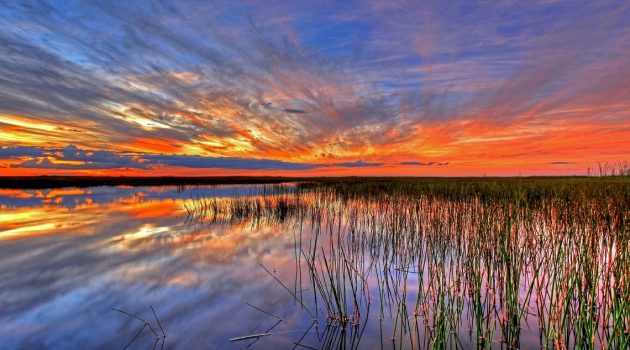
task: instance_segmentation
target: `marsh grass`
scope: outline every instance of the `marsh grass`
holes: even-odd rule
[[[152,323],[138,315],[133,313],[112,307],[111,310],[119,313],[136,320],[140,322],[142,326],[137,332],[134,336],[126,345],[123,350],[127,349],[134,344],[139,337],[144,331],[145,329],[149,329],[149,330],[154,337],[154,342],[152,348],[153,350],[158,349],[158,344],[161,344],[159,348],[163,349],[165,344],[166,334],[159,319],[155,310],[151,304],[150,308],[153,316],[155,320],[156,324],[152,325]]]
[[[189,217],[196,222],[237,222],[247,220],[255,225],[284,223],[296,230],[296,281],[292,284],[281,281],[263,266],[314,321],[337,336],[323,340],[314,348],[358,347],[368,322],[379,323],[383,348],[459,348],[472,343],[478,348],[520,349],[524,334],[535,335],[540,347],[559,349],[626,349],[630,338],[630,249],[629,222],[630,186],[627,177],[611,178],[538,179],[370,180],[327,181],[306,183],[289,189],[277,185],[262,194],[250,197],[192,200],[187,206]],[[305,299],[303,289],[310,290],[310,297]],[[304,224],[310,233],[302,236]]]

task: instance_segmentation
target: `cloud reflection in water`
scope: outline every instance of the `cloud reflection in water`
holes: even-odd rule
[[[226,342],[229,337],[267,327],[268,317],[246,306],[246,302],[271,308],[291,314],[294,306],[290,299],[259,267],[259,262],[272,267],[281,274],[291,271],[285,268],[293,260],[292,236],[284,226],[253,227],[247,221],[235,225],[215,224],[202,227],[186,223],[183,202],[195,193],[220,195],[244,193],[255,190],[250,187],[227,186],[222,188],[205,188],[192,190],[125,188],[97,188],[58,196],[37,191],[3,192],[0,197],[0,256],[0,333],[6,349],[30,348],[75,349],[93,348],[110,349],[123,348],[138,330],[137,321],[123,317],[110,310],[113,306],[150,317],[149,305],[155,306],[168,335],[166,348],[197,348],[242,346]],[[134,344],[140,348],[154,345],[149,332],[144,332]],[[266,341],[266,345],[289,341],[279,336]],[[58,203],[46,203],[46,198],[64,198]]]

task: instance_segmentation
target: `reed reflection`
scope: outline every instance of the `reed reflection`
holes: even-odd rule
[[[357,335],[369,334],[369,341],[378,336],[383,348],[497,347],[616,348],[627,346],[630,316],[628,269],[627,199],[622,187],[603,196],[598,188],[547,192],[549,188],[515,188],[513,193],[494,193],[498,198],[483,198],[475,190],[455,193],[447,187],[430,191],[399,190],[391,184],[383,188],[345,188],[335,184],[288,193],[226,200],[200,199],[186,206],[190,219],[212,222],[246,220],[271,224],[292,222],[293,232],[297,232],[294,253],[296,272],[293,280],[281,280],[266,268],[262,267],[317,326]],[[335,346],[354,348],[361,344],[362,337],[352,337]],[[309,341],[298,345],[317,348],[330,346],[310,336]],[[493,196],[491,189],[480,193]]]
[[[185,202],[200,193],[216,190],[211,188],[180,189],[175,198],[157,198],[150,196],[129,196],[125,188],[116,194],[111,188],[97,188],[90,194],[96,198],[100,195],[115,199],[107,203],[100,203],[96,200],[69,208],[60,203],[45,203],[19,206],[5,200],[0,217],[0,291],[0,336],[7,341],[2,346],[8,349],[37,348],[69,349],[76,348],[123,348],[132,336],[129,330],[136,327],[132,321],[113,314],[111,307],[142,313],[152,304],[160,310],[160,318],[170,334],[164,348],[181,347],[205,347],[209,344],[228,344],[229,335],[239,332],[242,326],[262,322],[258,316],[243,313],[244,301],[269,305],[282,309],[287,299],[275,292],[275,286],[267,281],[260,282],[259,264],[283,266],[288,264],[291,255],[285,252],[290,237],[282,226],[254,227],[247,222],[192,225],[186,222]],[[143,332],[133,345],[141,348],[154,340]],[[244,186],[236,189],[236,197],[259,191],[253,187]],[[209,331],[208,324],[218,324],[230,319],[235,322],[224,325],[220,331]],[[139,191],[133,193],[166,193],[162,191]],[[272,342],[283,343],[278,337]],[[232,193],[235,189],[221,189]]]
[[[381,348],[405,349],[444,348],[626,348],[630,321],[628,201],[624,186],[599,185],[561,188],[527,184],[504,188],[452,187],[447,183],[427,187],[417,184],[352,182],[239,187],[230,195],[207,188],[172,189],[120,188],[89,189],[92,201],[72,206],[43,202],[38,205],[4,204],[0,219],[0,285],[0,336],[9,340],[6,348],[122,348],[134,337],[137,322],[111,312],[112,306],[150,319],[150,306],[155,306],[166,331],[165,348]],[[131,346],[150,349],[156,342],[150,332],[142,332]],[[22,192],[10,194],[15,198],[25,197]],[[99,196],[112,200],[100,204]]]

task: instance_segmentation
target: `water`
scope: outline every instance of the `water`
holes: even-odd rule
[[[279,310],[287,304],[287,298],[257,264],[262,263],[272,267],[285,265],[292,253],[290,241],[292,237],[283,227],[250,228],[246,225],[207,225],[200,227],[187,223],[183,202],[195,196],[239,196],[258,190],[258,186],[223,186],[178,190],[174,188],[97,188],[42,191],[5,191],[0,198],[0,313],[0,337],[3,349],[50,349],[123,348],[143,324],[109,309],[113,307],[151,318],[150,304],[154,306],[167,334],[166,348],[229,348],[229,338],[246,333],[269,322],[263,315],[247,306],[246,302]],[[145,331],[132,348],[152,348],[154,340]]]
[[[251,345],[252,349],[293,348],[296,343],[313,348],[428,348],[437,337],[440,321],[447,320],[443,346],[451,348],[476,348],[474,313],[462,274],[467,262],[462,256],[473,249],[451,237],[438,243],[424,236],[396,243],[364,233],[373,228],[407,231],[449,217],[449,211],[423,211],[417,222],[398,222],[388,217],[401,208],[373,207],[374,203],[348,202],[325,196],[305,196],[296,210],[294,201],[286,209],[274,201],[274,212],[253,213],[234,208],[250,200],[259,200],[261,194],[293,190],[293,183],[283,188],[259,186],[147,187],[108,187],[50,190],[0,190],[0,337],[3,349],[122,349],[131,342],[130,349],[243,349],[255,340],[229,341],[237,337],[270,332]],[[524,313],[518,343],[521,348],[540,347],[542,333],[536,316]],[[483,330],[492,329],[490,347],[503,348],[507,346],[500,315],[487,314]],[[350,323],[345,329],[329,318],[335,294],[342,299]],[[518,295],[525,296],[531,272],[523,272]],[[160,340],[140,321],[113,308],[147,319]],[[322,289],[318,291],[310,272],[320,273]],[[438,292],[432,279],[441,275],[440,284],[449,288]],[[434,259],[426,254],[442,244],[444,248]],[[490,298],[490,285],[481,292],[484,299]],[[226,207],[208,214],[212,204]],[[525,305],[534,310],[536,295]],[[459,208],[460,204],[443,204],[440,208]],[[452,321],[440,316],[457,315]],[[309,269],[309,257],[316,265]]]

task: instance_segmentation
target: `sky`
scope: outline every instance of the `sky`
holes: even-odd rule
[[[252,1],[6,1],[0,5],[0,175],[165,175],[184,176],[245,175],[300,176],[425,176],[544,175],[581,174],[598,162],[630,161],[630,2],[626,1]]]

